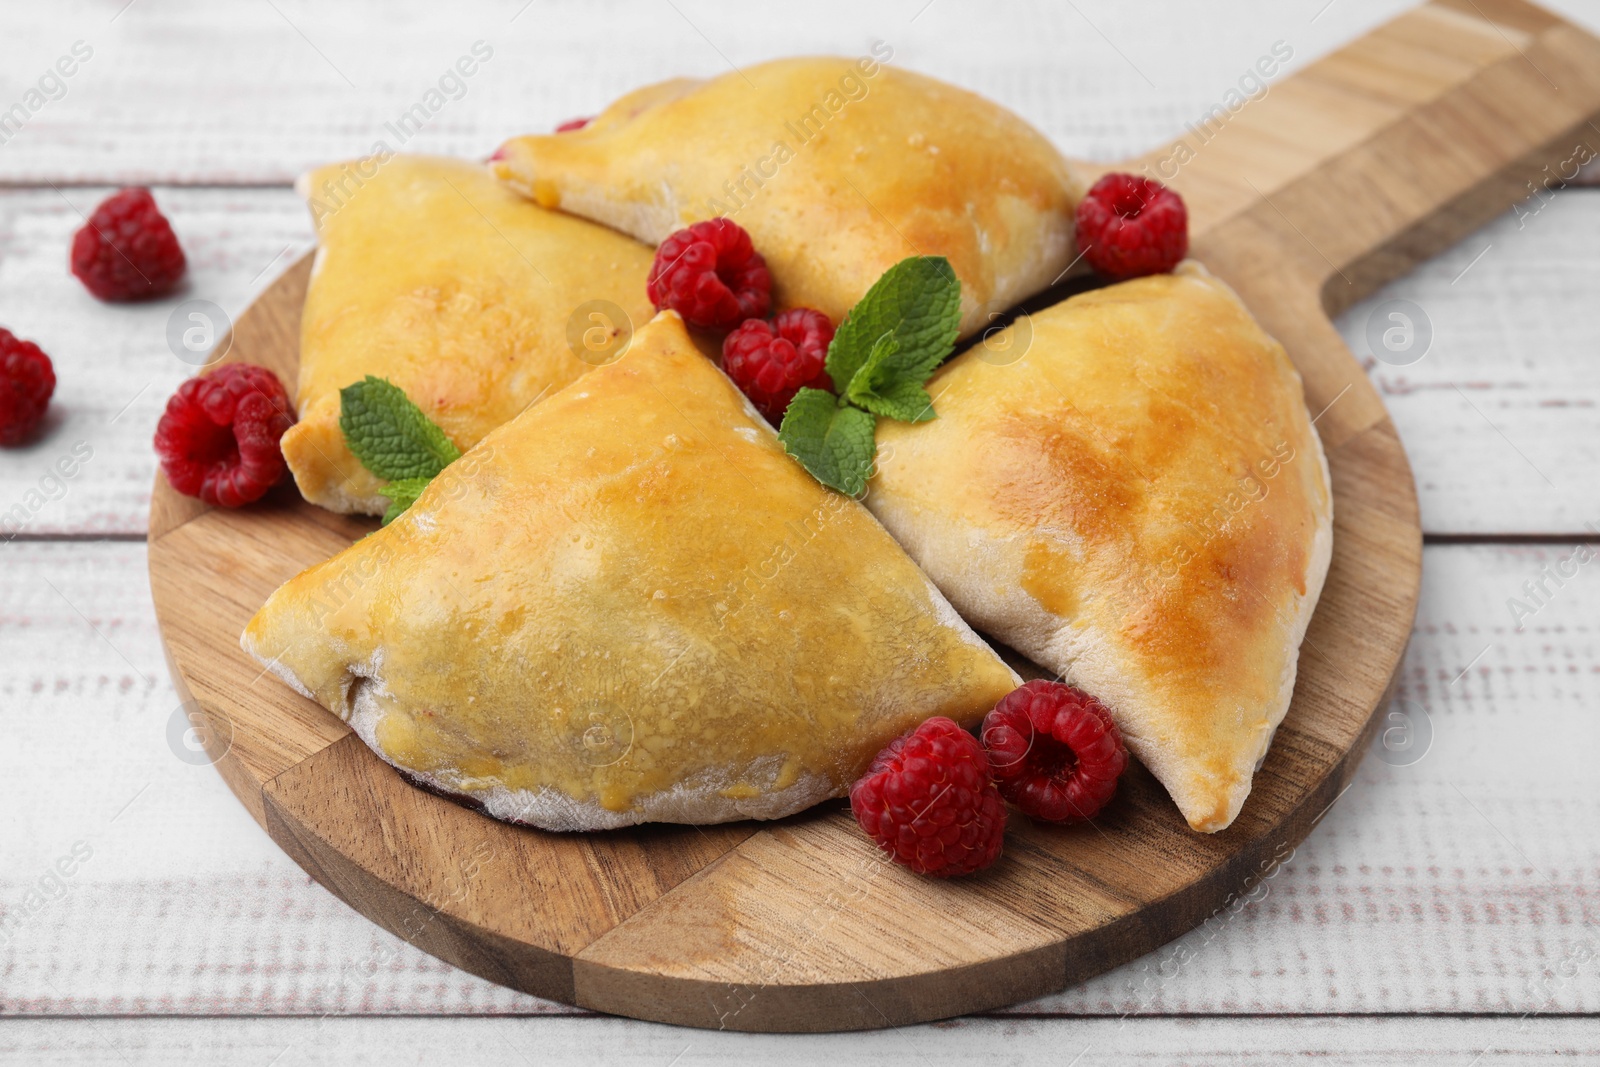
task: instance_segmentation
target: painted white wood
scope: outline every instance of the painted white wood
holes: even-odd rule
[[[826,1063],[849,1067],[967,1067],[972,1064],[1047,1064],[1053,1067],[1112,1067],[1155,1064],[1212,1067],[1305,1060],[1334,1067],[1390,1067],[1394,1065],[1550,1065],[1589,1061],[1600,1053],[1600,1024],[1589,1018],[1439,1018],[1435,1017],[1080,1020],[969,1018],[943,1024],[865,1033],[813,1035],[761,1035],[689,1030],[599,1016],[582,1018],[328,1019],[83,1019],[15,1020],[0,1025],[0,1063],[63,1067],[117,1062],[132,1067],[199,1061],[219,1067],[304,1067],[450,1063],[459,1067],[604,1063],[621,1067],[687,1067],[715,1063],[791,1065]]]
[[[382,19],[358,9],[263,5],[237,10],[195,4],[31,5],[8,12],[0,68],[13,73],[0,104],[29,90],[14,72],[48,68],[81,37],[94,52],[0,149],[0,181],[72,183],[98,178],[284,183],[306,165],[363,150],[425,86],[456,36],[490,24],[505,42],[406,148],[471,153],[484,151],[505,134],[587,110],[642,80],[804,49],[847,49],[878,35],[901,42],[899,57],[985,91],[1030,116],[1070,152],[1116,157],[1154,144],[1200,110],[1260,40],[1293,40],[1301,64],[1391,15],[1396,4],[1341,2],[1312,9],[1254,2],[1223,17],[1178,5],[1029,5],[1000,18],[973,19],[958,1],[826,9],[797,26],[769,21],[734,32],[713,9],[614,1],[579,16],[540,1],[511,20],[509,5],[386,7]],[[1423,362],[1403,369],[1369,361],[1414,459],[1429,533],[1577,532],[1596,517],[1583,493],[1597,475],[1595,360],[1600,328],[1592,299],[1600,207],[1588,194],[1570,190],[1526,206],[1343,316],[1341,326],[1357,353],[1367,352],[1364,326],[1381,301],[1405,297],[1423,306],[1436,328],[1435,348]],[[136,307],[102,305],[88,297],[63,267],[71,233],[108,188],[36,187],[0,191],[0,324],[42,343],[62,372],[52,430],[33,447],[0,455],[0,536],[142,532],[153,460],[147,443],[165,398],[189,369],[167,350],[166,319],[181,298],[204,297],[235,313],[311,240],[305,216],[287,189],[158,189],[189,250],[194,273],[182,297]],[[94,455],[64,492],[49,471],[81,442]],[[1600,3],[1559,5],[1578,21],[1600,26]],[[591,31],[596,17],[612,25],[603,38]]]
[[[540,1010],[537,1002],[456,971],[380,930],[313,883],[257,826],[183,734],[186,722],[168,676],[149,599],[144,544],[18,544],[0,547],[0,713],[8,741],[0,750],[0,809],[28,815],[0,821],[0,1015],[43,1012],[233,1014],[317,1011],[363,1012]],[[92,852],[58,888],[48,872],[81,841]]]
[[[1418,485],[1424,530],[1430,533],[1585,533],[1600,518],[1600,346],[1600,191],[1568,188],[1543,199],[1531,198],[1477,233],[1347,310],[1336,322],[1353,353],[1362,359],[1401,433]],[[1432,345],[1418,361],[1403,366],[1377,359],[1368,333],[1377,333],[1379,349],[1389,362],[1420,352],[1391,353],[1381,342],[1397,300],[1410,302],[1417,310],[1400,312],[1431,326]]]
[[[1425,550],[1423,591],[1411,644],[1398,676],[1394,711],[1408,712],[1426,743],[1419,760],[1406,751],[1403,719],[1367,754],[1352,785],[1276,877],[1247,893],[1240,906],[1152,956],[1036,1006],[1072,1012],[1519,1012],[1538,1007],[1600,1011],[1600,942],[1594,891],[1600,886],[1600,801],[1590,784],[1600,725],[1592,710],[1600,700],[1600,632],[1593,609],[1600,592],[1600,560],[1579,564],[1574,546],[1432,546]],[[1521,586],[1568,560],[1576,574],[1533,604]],[[1531,615],[1507,607],[1511,598],[1530,601]]]
[[[1148,958],[1014,1012],[1147,1017],[1213,1013],[1600,1012],[1600,837],[1591,761],[1600,747],[1600,647],[1592,606],[1600,589],[1600,560],[1580,566],[1517,631],[1505,601],[1572,550],[1558,546],[1429,547],[1421,612],[1398,694],[1426,709],[1432,745],[1415,765],[1395,766],[1369,753],[1354,785],[1280,871],[1225,915]],[[0,810],[27,815],[0,821],[0,934],[0,1015],[424,1014],[568,1011],[469,977],[383,933],[309,880],[250,820],[211,768],[184,763],[168,739],[177,702],[166,676],[145,584],[144,545],[17,543],[0,547],[0,710],[8,742],[0,748]],[[93,855],[31,905],[26,894],[81,840]]]
[[[1128,5],[1094,0],[1065,5],[1038,0],[998,7],[973,0],[901,0],[728,8],[711,0],[610,0],[578,6],[549,0],[324,4],[293,0],[231,5],[139,1],[118,14],[126,0],[78,1],[8,8],[0,49],[7,107],[79,40],[94,54],[0,151],[0,182],[287,182],[309,165],[368,151],[389,124],[421,98],[474,42],[482,40],[494,55],[429,121],[406,148],[481,156],[510,134],[550,128],[563,119],[588,113],[643,83],[686,74],[708,76],[777,56],[823,52],[856,54],[880,38],[895,48],[894,62],[931,72],[1011,105],[1076,157],[1122,159],[1169,139],[1214,104],[1279,39],[1294,49],[1291,71],[1410,6],[1408,0],[1250,1],[1218,9],[1169,0]],[[1558,7],[1590,25],[1600,25],[1600,6],[1592,0],[1562,0]]]
[[[1600,514],[1591,489],[1600,479],[1600,309],[1600,191],[1573,189],[1559,192],[1546,206],[1525,205],[1342,315],[1338,323],[1353,351],[1364,358],[1404,439],[1417,477],[1425,529],[1431,533],[1582,533]],[[143,533],[155,463],[149,441],[167,397],[193,368],[173,355],[165,333],[170,315],[185,300],[203,297],[235,315],[313,241],[308,216],[289,189],[156,188],[189,253],[192,274],[183,291],[165,300],[136,305],[105,305],[89,297],[65,266],[71,235],[108,187],[0,191],[0,325],[41,344],[56,362],[59,384],[47,435],[26,449],[0,450],[0,540],[12,534]],[[1365,329],[1375,310],[1397,298],[1420,306],[1433,326],[1433,347],[1421,361],[1403,368],[1372,359]],[[81,441],[94,453],[66,488],[40,480]],[[20,504],[25,513],[8,521],[3,517]]]
[[[139,534],[146,528],[151,484],[156,467],[151,437],[169,395],[197,368],[176,356],[167,336],[169,318],[188,299],[207,299],[232,317],[313,243],[308,215],[290,189],[212,189],[158,188],[155,195],[180,236],[190,265],[182,290],[163,300],[133,304],[106,304],[92,298],[67,268],[71,237],[110,188],[70,188],[0,191],[0,325],[40,345],[54,360],[58,383],[45,433],[26,448],[0,450],[0,541],[13,534],[96,533]],[[71,480],[51,479],[56,463],[76,449],[91,453]]]
[[[705,1033],[584,1015],[468,977],[376,928],[310,881],[247,817],[210,767],[188,763],[147,594],[143,544],[4,543],[17,526],[0,519],[0,807],[0,998],[0,1062],[499,1063],[891,1062],[1231,1063],[1314,1055],[1333,1064],[1549,1062],[1600,1058],[1600,847],[1592,771],[1600,681],[1593,561],[1558,583],[1547,570],[1572,556],[1567,546],[1430,547],[1422,607],[1396,696],[1433,737],[1420,761],[1378,748],[1308,842],[1237,909],[1140,962],[1001,1016],[863,1036],[767,1037]],[[0,324],[44,344],[62,375],[52,422],[34,447],[0,451],[0,517],[21,504],[27,537],[143,533],[154,464],[148,440],[166,397],[190,369],[167,350],[165,321],[180,298],[203,297],[235,314],[311,241],[308,221],[286,184],[305,166],[364,151],[478,39],[495,53],[404,148],[481,155],[505,136],[585,113],[644,81],[803,51],[855,51],[884,38],[903,62],[1000,99],[1080,158],[1120,158],[1158,143],[1208,107],[1276,39],[1294,47],[1292,69],[1385,20],[1407,0],[1254,0],[1232,5],[1031,1],[1003,8],[955,0],[729,10],[707,0],[556,2],[272,4],[78,0],[6,7],[0,32],[0,112],[17,102],[80,40],[94,52],[20,130],[0,141]],[[1528,204],[1343,315],[1339,325],[1357,355],[1367,354],[1366,323],[1388,299],[1419,304],[1435,330],[1433,349],[1410,367],[1367,359],[1416,467],[1426,529],[1434,533],[1573,533],[1597,521],[1600,193],[1571,190]],[[111,184],[151,182],[189,251],[192,279],[179,299],[111,308],[91,300],[65,270],[69,236]],[[1600,31],[1598,0],[1560,0],[1549,6]],[[1387,1013],[1497,1013],[1479,1019]]]

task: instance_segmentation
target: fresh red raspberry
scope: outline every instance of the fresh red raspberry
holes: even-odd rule
[[[107,301],[131,301],[166,295],[182,278],[186,269],[186,258],[167,219],[162,215],[147,188],[127,188],[104,200],[74,237],[71,255],[71,269],[95,297]]]
[[[555,132],[559,133],[564,132],[568,132],[581,129],[588,125],[593,119],[589,117],[581,117],[568,120],[561,123],[555,128]]]
[[[711,329],[730,330],[748,318],[764,318],[770,306],[771,277],[762,256],[754,250],[748,232],[729,219],[719,216],[673,233],[660,244],[647,279],[647,293],[657,310],[670,308],[678,312],[689,324]]]
[[[974,737],[949,718],[931,717],[915,730],[891,742],[877,755],[867,773],[851,787],[851,808],[862,829],[897,862],[921,874],[946,877],[971,873],[992,865],[1001,854],[1006,817],[1005,805],[992,780],[987,755]]]
[[[1034,679],[1006,696],[985,718],[981,734],[1000,793],[1029,816],[1046,821],[1069,823],[1088,821],[1112,799],[1128,758],[1120,733],[1106,708],[1098,700],[1078,689],[1058,682]]]
[[[31,437],[43,418],[56,383],[51,360],[36,344],[19,339],[4,328],[0,328],[0,446],[16,446]]]
[[[1188,243],[1186,206],[1179,195],[1158,182],[1126,173],[1110,173],[1098,180],[1077,207],[1075,231],[1078,247],[1095,270],[1117,280],[1171,271],[1187,254]]]
[[[210,374],[185,381],[169,401],[155,434],[155,447],[168,480],[176,490],[213,505],[236,507],[259,499],[287,473],[280,447],[280,438],[296,419],[285,390],[276,376],[265,368],[243,363],[224,364]]]
[[[723,340],[723,369],[774,427],[779,425],[787,408],[800,388],[807,387],[832,391],[832,382],[825,369],[826,352],[836,330],[829,317],[815,310],[800,308],[780,312],[771,323],[761,319],[748,319]]]

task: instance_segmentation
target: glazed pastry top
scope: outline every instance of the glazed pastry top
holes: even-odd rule
[[[348,451],[338,427],[339,390],[369,374],[387,378],[406,392],[464,450],[533,402],[570,382],[592,367],[569,344],[569,321],[587,301],[607,301],[640,325],[653,313],[643,291],[652,250],[610,230],[538,207],[508,192],[480,165],[444,158],[398,155],[380,163],[375,159],[320,168],[300,183],[318,229],[319,248],[302,318],[300,368],[296,399],[301,421],[283,437],[282,449],[305,499],[333,510],[382,514],[388,503],[375,492],[380,484]]]
[[[566,830],[651,818],[700,823],[756,813],[773,818],[843,792],[887,741],[934,714],[972,725],[1015,684],[1015,675],[958,617],[926,577],[860,504],[821,486],[785,454],[772,431],[724,376],[693,347],[678,316],[668,311],[637,333],[625,355],[515,418],[442,473],[398,520],[280,587],[248,627],[244,647],[347,720],[388,760],[449,790],[503,800],[495,812]]]
[[[1294,366],[1227,286],[1190,261],[1173,274],[1151,276],[1088,292],[1027,318],[947,364],[928,383],[939,418],[921,425],[880,421],[878,470],[867,503],[971,623],[1087,689],[1109,705],[1132,750],[1163,781],[1195,829],[1218,830],[1230,824],[1249,790],[1252,775],[1288,705],[1301,640],[1329,563],[1332,503],[1326,466]]]
[[[540,204],[602,222],[653,244],[695,221],[725,214],[747,230],[773,272],[777,307],[811,306],[837,321],[892,264],[911,255],[943,255],[951,262],[963,285],[963,335],[1052,282],[1073,260],[1073,211],[1083,189],[1051,142],[1013,113],[966,90],[868,58],[785,58],[699,82],[680,78],[623,96],[582,130],[515,138],[499,149],[494,173]]]

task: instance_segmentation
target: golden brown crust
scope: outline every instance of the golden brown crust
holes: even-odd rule
[[[1261,330],[1231,290],[1191,262],[1178,271],[1086,293],[1031,317],[1032,344],[1014,364],[984,362],[1020,334],[974,349],[943,368],[929,384],[940,418],[926,425],[880,424],[882,458],[867,502],[970,622],[1088,688],[1111,707],[1135,752],[1163,781],[1194,828],[1213,832],[1230,824],[1248,792],[1251,776],[1289,702],[1300,641],[1322,585],[1331,551],[1331,495],[1320,444],[1305,409],[1300,381],[1282,348]]]
[[[963,283],[963,335],[1050,283],[1072,262],[1072,213],[1083,189],[1058,151],[1016,115],[967,91],[869,59],[797,58],[764,63],[706,81],[662,83],[623,97],[581,131],[516,138],[502,147],[494,172],[535,201],[605,223],[653,244],[693,221],[726,214],[746,228],[773,271],[778,305],[815,307],[838,321],[890,265],[913,254],[946,255]]]
[[[965,625],[919,569],[859,503],[822,487],[784,453],[774,434],[725,377],[696,350],[677,316],[669,311],[639,331],[626,355],[520,415],[446,470],[400,519],[282,586],[249,624],[241,643],[288,681],[348,720],[381,756],[438,788],[478,798],[495,814],[555,829],[593,829],[651,820],[697,822],[779,817],[846,790],[885,742],[934,714],[972,725],[1017,682],[1011,670]]]
[[[308,175],[301,184],[317,226],[320,246],[303,313],[297,405],[301,421],[283,437],[283,451],[304,498],[335,511],[382,514],[388,503],[375,492],[380,484],[348,451],[338,428],[339,389],[370,374],[391,379],[427,412],[463,450],[539,398],[558,389],[591,368],[568,346],[568,320],[588,300],[608,300],[639,325],[652,313],[643,289],[652,251],[605,228],[536,207],[509,193],[480,165],[449,159],[403,155],[323,168]]]

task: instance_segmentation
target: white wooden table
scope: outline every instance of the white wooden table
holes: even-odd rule
[[[494,55],[404,148],[481,156],[506,136],[590,112],[637,83],[802,51],[859,52],[881,37],[902,62],[976,89],[1016,108],[1076,157],[1121,158],[1178,133],[1278,40],[1293,47],[1292,70],[1394,14],[1403,0],[1253,0],[1222,5],[897,0],[893,3],[715,6],[707,0],[323,5],[300,0],[7,2],[0,9],[0,110],[10,107],[79,41],[93,53],[0,147],[0,323],[52,354],[60,381],[47,434],[30,448],[0,452],[0,515],[21,504],[26,519],[0,528],[0,1062],[41,1063],[556,1063],[840,1062],[1275,1063],[1306,1054],[1334,1063],[1532,1063],[1600,1060],[1600,714],[1600,562],[1586,565],[1521,619],[1509,604],[1600,524],[1600,189],[1572,187],[1522,207],[1347,313],[1339,325],[1386,398],[1416,468],[1427,538],[1423,599],[1398,694],[1431,737],[1414,762],[1377,748],[1322,824],[1248,906],[1146,959],[1042,1001],[952,1023],[871,1034],[773,1037],[691,1031],[585,1014],[468,977],[378,929],[310,881],[251,820],[209,766],[186,759],[146,585],[144,540],[157,414],[190,368],[168,350],[165,322],[180,298],[204,297],[235,313],[311,242],[308,218],[287,185],[306,166],[362,153],[477,40]],[[133,308],[97,304],[66,271],[69,235],[112,187],[150,183],[188,249],[192,274],[184,296]],[[1422,306],[1435,331],[1429,355],[1406,368],[1372,360],[1364,334],[1373,307],[1395,297]],[[1600,1],[1557,0],[1563,14],[1600,31]],[[75,447],[93,452],[70,481],[49,473]],[[48,873],[77,849],[70,878]]]

